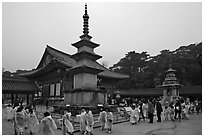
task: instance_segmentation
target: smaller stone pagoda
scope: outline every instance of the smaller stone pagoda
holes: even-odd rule
[[[175,73],[176,73],[176,70],[175,70],[170,67],[166,72],[166,77],[163,83],[159,87],[163,89],[163,95],[162,104],[164,105],[168,105],[172,102],[173,102],[177,101],[175,100],[178,99],[179,95],[179,89],[181,86],[177,80]]]

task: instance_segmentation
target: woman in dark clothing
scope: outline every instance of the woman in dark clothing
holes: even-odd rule
[[[157,122],[161,122],[161,112],[163,111],[162,108],[161,104],[158,100],[156,103],[157,117],[158,118]]]
[[[154,107],[151,99],[148,103],[148,115],[150,120],[149,123],[153,123],[153,119]]]
[[[175,114],[174,119],[176,119],[177,118],[177,114],[178,116],[179,123],[181,120],[181,105],[180,100],[177,100],[175,106]]]
[[[200,110],[202,107],[201,108],[202,104],[201,101],[196,101],[196,103],[195,103],[197,115],[198,115]]]
[[[142,118],[145,122],[145,118],[143,112],[143,102],[141,100],[139,103],[140,115],[138,123]]]

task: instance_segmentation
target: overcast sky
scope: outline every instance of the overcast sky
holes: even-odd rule
[[[104,57],[97,61],[100,63],[105,62],[109,67],[116,63],[130,51],[142,52],[146,50],[151,56],[159,54],[161,50],[168,49],[172,51],[176,49],[180,46],[188,45],[192,43],[197,43],[202,41],[202,3],[186,3],[165,3],[139,3],[135,2],[123,3],[116,2],[110,3],[98,3],[88,2],[89,26],[90,34],[93,38],[92,41],[100,44],[100,46],[95,49],[95,53]],[[67,3],[13,3],[3,3],[2,9],[2,67],[13,72],[18,69],[24,69],[28,70],[36,68],[42,56],[47,45],[67,53],[70,54],[75,54],[77,50],[71,44],[80,40],[79,36],[82,36],[84,7],[85,3],[80,2],[76,3],[71,2]]]

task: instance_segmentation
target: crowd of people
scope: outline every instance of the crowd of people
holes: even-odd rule
[[[44,113],[44,117],[43,119],[39,121],[35,113],[35,109],[34,107],[30,105],[25,107],[20,103],[14,103],[14,106],[8,105],[6,108],[6,119],[14,124],[13,125],[15,135],[22,135],[26,132],[27,132],[31,135],[35,132],[36,134],[45,135],[51,135],[55,134],[55,131],[57,128],[56,124],[51,115],[48,111]],[[80,114],[75,116],[78,122],[79,122],[81,135],[82,134],[89,135],[93,135],[94,116],[93,115],[90,109],[82,109]],[[101,108],[101,112],[99,117],[98,120],[100,121],[102,130],[106,129],[107,133],[111,133],[113,122],[113,113],[108,109]],[[71,117],[71,112],[66,111],[65,109],[62,119],[62,134],[65,135],[73,135],[74,133],[74,127],[72,123],[73,121]]]
[[[130,116],[130,123],[133,125],[137,124],[141,120],[146,121],[144,120],[149,119],[149,123],[154,123],[154,116],[158,117],[157,118],[157,122],[162,122],[162,120],[166,121],[169,120],[174,121],[178,120],[179,122],[183,119],[189,119],[191,114],[195,112],[199,113],[201,109],[201,101],[196,100],[192,102],[187,101],[182,99],[177,99],[175,103],[170,103],[169,105],[163,106],[160,99],[151,99],[147,100],[141,99],[136,102],[132,102],[130,105],[132,109],[129,114]],[[7,120],[12,122],[13,124],[15,135],[22,135],[25,131],[32,135],[37,130],[37,134],[46,135],[54,135],[57,128],[56,124],[49,112],[44,112],[44,118],[39,121],[35,113],[35,105],[23,107],[22,103],[17,103],[15,102],[13,107],[10,105],[7,106],[6,111],[6,116]],[[83,108],[80,114],[76,115],[76,119],[79,123],[80,130],[81,134],[89,135],[93,135],[94,117],[91,110]],[[98,120],[100,122],[101,130],[105,130],[109,135],[112,131],[113,123],[113,113],[111,109],[102,107],[99,115]],[[71,117],[72,113],[65,110],[62,119],[62,134],[65,135],[70,134],[68,135],[73,135],[74,133],[73,119]]]
[[[184,98],[179,98],[174,101],[176,102],[169,102],[171,103],[167,105],[163,105],[161,104],[161,100],[159,97],[158,99],[154,98],[155,99],[143,100],[143,99],[136,102],[134,102],[130,105],[132,109],[131,108],[130,115],[130,122],[133,124],[137,124],[142,118],[145,122],[145,119],[149,119],[149,123],[153,123],[153,117],[156,116],[157,118],[157,122],[161,122],[161,116],[165,121],[169,120],[173,121],[178,120],[180,123],[181,119],[188,119],[190,118],[190,114],[197,113],[198,115],[202,107],[201,106],[201,101],[196,100],[192,102],[182,99]]]
[[[38,118],[37,118],[35,113],[32,107],[30,106],[23,107],[21,104],[17,105],[15,104],[13,107],[10,105],[7,106],[6,111],[6,116],[7,120],[12,122],[13,123],[14,131],[15,135],[20,135],[24,134],[24,131],[27,130],[30,134],[31,136],[34,132],[34,130],[39,123]]]
[[[14,104],[13,106],[9,105],[6,108],[6,119],[11,122],[13,123],[14,133],[16,135],[22,135],[26,132],[25,131],[32,135],[37,131],[40,134],[44,134],[48,135],[50,134],[54,134],[54,130],[58,128],[57,127],[49,112],[45,112],[44,114],[44,118],[40,121],[38,119],[35,113],[36,108],[35,104],[31,105],[28,105],[24,107],[22,103],[18,100],[15,100]]]
[[[80,124],[80,130],[81,134],[84,134],[93,135],[93,131],[94,119],[92,112],[89,110],[82,109],[81,114],[76,116]],[[107,131],[105,132],[110,134],[112,130],[113,122],[113,112],[112,114],[111,109],[108,108],[104,109],[106,108],[101,108],[101,111],[99,115],[98,120],[100,122],[101,130],[105,130]]]

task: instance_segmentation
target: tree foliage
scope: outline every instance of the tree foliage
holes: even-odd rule
[[[174,52],[166,49],[159,52],[161,53],[155,56],[150,56],[147,52],[137,53],[134,51],[128,52],[118,63],[113,65],[110,69],[116,72],[127,74],[131,77],[130,78],[119,82],[117,85],[118,88],[130,89],[143,88],[152,88],[156,86],[157,85],[161,84],[165,77],[165,71],[169,69],[170,65],[171,65],[173,69],[177,70],[176,76],[180,83],[184,85],[201,85],[202,83],[202,42],[198,44],[193,44],[186,46],[182,46],[177,49]]]

